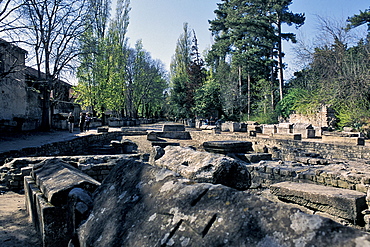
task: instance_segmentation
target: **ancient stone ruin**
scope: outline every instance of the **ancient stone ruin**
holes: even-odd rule
[[[370,228],[370,198],[367,194],[370,181],[368,147],[355,144],[351,146],[312,142],[294,139],[264,138],[256,124],[252,126],[257,135],[243,134],[228,131],[219,133],[212,130],[200,130],[190,131],[182,126],[171,125],[158,130],[123,129],[118,133],[105,132],[60,144],[60,151],[48,157],[42,157],[40,148],[33,149],[36,157],[23,157],[22,152],[29,154],[33,150],[24,150],[18,153],[21,158],[12,158],[1,167],[2,179],[10,188],[17,189],[24,185],[30,217],[43,240],[43,246],[286,246],[370,246],[370,236],[367,232]],[[151,146],[151,153],[140,153],[142,143],[131,141],[130,136],[140,137]],[[98,149],[100,142],[100,147],[109,146],[114,149],[114,154],[90,154]],[[204,144],[200,146],[182,146],[181,140],[192,140]],[[294,126],[284,125],[285,135],[294,135]],[[79,147],[83,141],[85,149],[72,153],[75,142]],[[48,150],[57,150],[58,144],[48,146]],[[313,130],[308,126],[303,126],[303,130]]]

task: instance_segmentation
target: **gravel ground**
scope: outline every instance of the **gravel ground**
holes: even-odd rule
[[[34,247],[43,246],[40,239],[28,217],[25,205],[25,199],[24,195],[12,192],[0,193],[0,247]]]

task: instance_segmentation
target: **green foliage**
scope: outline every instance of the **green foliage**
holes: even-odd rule
[[[221,96],[220,96],[223,112],[228,116],[233,116],[246,113],[249,117],[255,115],[259,115],[262,111],[265,115],[267,107],[274,109],[277,102],[276,95],[278,91],[276,75],[276,71],[280,70],[282,76],[282,66],[278,66],[283,55],[281,49],[281,39],[296,41],[294,33],[281,33],[281,24],[301,26],[305,19],[303,14],[295,14],[289,11],[288,7],[292,1],[233,0],[229,1],[223,0],[215,11],[216,16],[215,20],[210,21],[210,29],[214,37],[215,41],[208,55],[206,60],[213,70],[215,74],[215,79],[221,86]],[[265,105],[267,101],[269,106]]]
[[[97,13],[91,15],[89,21],[94,25],[88,25],[88,31],[83,34],[80,39],[81,47],[80,64],[77,75],[80,83],[74,88],[78,97],[78,101],[84,106],[91,109],[95,113],[103,113],[107,110],[113,110],[117,115],[133,117],[143,116],[148,117],[159,116],[163,106],[164,98],[163,93],[168,87],[163,66],[161,63],[151,58],[149,53],[144,50],[140,40],[136,43],[135,48],[130,48],[127,43],[127,38],[128,16],[130,9],[129,4],[130,0],[119,0],[117,3],[117,13],[115,18],[106,30],[101,28],[107,27],[107,15],[104,19],[99,13],[109,13],[96,6]]]
[[[369,112],[370,106],[370,102],[359,101],[357,102],[352,102],[348,104],[344,102],[335,108],[336,112],[336,116],[339,120],[337,124],[340,128],[345,127],[352,127],[358,130],[362,126],[368,123],[369,119],[370,111]]]
[[[352,28],[354,28],[367,23],[368,27],[368,31],[370,32],[370,9],[366,9],[365,11],[360,11],[360,14],[358,14],[348,18],[347,20],[349,23],[346,29],[348,30]]]
[[[193,111],[196,115],[197,116],[202,116],[206,117],[212,113],[217,112],[221,113],[222,109],[220,98],[220,86],[214,79],[210,78],[204,84],[204,85],[197,90],[195,96],[195,105],[193,109]]]
[[[180,36],[177,42],[176,50],[171,62],[171,69],[170,78],[172,86],[171,95],[171,106],[173,107],[172,112],[177,118],[191,118],[195,116],[194,110],[196,103],[196,97],[197,91],[202,85],[205,78],[205,72],[203,66],[203,62],[200,60],[196,41],[195,32],[193,37],[186,22],[183,28],[183,32]],[[192,40],[196,42],[192,46]],[[195,59],[191,59],[193,55]]]
[[[260,124],[274,124],[278,123],[278,115],[276,111],[268,111],[270,112],[262,113],[264,112],[260,112],[256,115],[251,115],[248,120],[248,114],[244,114],[241,119],[241,121],[254,121],[259,123]]]

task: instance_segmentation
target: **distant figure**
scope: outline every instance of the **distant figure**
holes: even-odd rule
[[[89,131],[90,127],[91,118],[89,113],[86,114],[85,125],[85,131]]]
[[[69,128],[69,132],[72,133],[74,128],[74,114],[73,116],[72,112],[70,112],[67,118],[68,128]]]
[[[85,114],[81,112],[80,115],[79,128],[80,126],[80,132],[83,132],[84,131],[84,127],[86,118]]]

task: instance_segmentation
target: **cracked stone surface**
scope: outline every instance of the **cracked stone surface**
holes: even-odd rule
[[[197,151],[191,148],[167,146],[164,150],[164,155],[155,161],[155,165],[168,169],[180,174],[181,176],[200,182],[205,182],[217,184],[222,184],[240,190],[244,190],[249,188],[251,184],[251,179],[246,163],[238,159],[231,158],[224,155]],[[158,151],[152,154],[154,155],[158,153]]]
[[[117,165],[95,193],[93,210],[88,219],[78,230],[79,241],[81,246],[223,246],[370,246],[370,235],[355,229],[343,226],[329,219],[314,215],[308,215],[295,208],[288,207],[281,203],[275,203],[261,197],[221,185],[215,185],[208,183],[196,183],[191,180],[181,177],[174,172],[131,160],[126,160]]]

